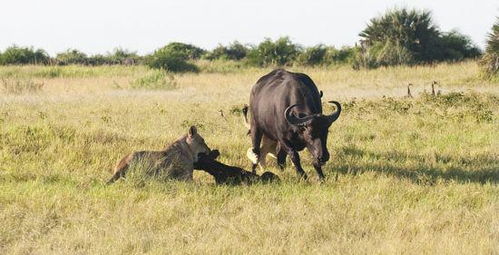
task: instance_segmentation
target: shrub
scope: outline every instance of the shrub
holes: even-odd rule
[[[343,64],[352,63],[354,58],[356,54],[356,47],[343,47],[339,50],[333,47],[329,47],[321,44],[313,47],[306,48],[297,56],[296,61],[298,64],[305,65],[313,66],[318,65],[322,65]]]
[[[486,44],[486,49],[484,54],[480,62],[483,69],[483,73],[485,78],[490,79],[494,78],[498,78],[499,72],[499,16],[495,23],[492,27],[492,31],[489,33],[488,38]]]
[[[106,64],[116,64],[131,65],[140,63],[140,57],[136,52],[132,52],[121,48],[117,48],[112,52],[107,54],[107,56],[103,56],[104,60],[105,60]]]
[[[221,59],[222,60],[240,60],[247,56],[248,48],[242,44],[236,41],[227,46],[228,47],[221,45],[218,46],[210,52],[205,55],[205,58],[209,60]]]
[[[298,55],[296,61],[299,64],[304,65],[308,65],[312,66],[316,65],[325,64],[325,60],[328,50],[328,48],[321,44],[316,46],[307,48]]]
[[[62,65],[69,65],[74,64],[85,65],[89,64],[89,60],[86,54],[82,52],[75,49],[68,49],[67,51],[60,53],[59,52],[56,56],[56,60],[57,64]]]
[[[86,60],[82,63],[81,64],[91,65],[93,66],[104,65],[115,64],[111,62],[108,57],[100,54],[96,54],[86,58]]]
[[[174,89],[178,86],[177,85],[173,75],[161,70],[155,70],[150,72],[144,76],[135,80],[131,82],[130,87],[134,89],[161,89],[165,90]]]
[[[0,65],[12,65],[35,64],[45,64],[49,63],[50,59],[48,55],[44,50],[40,49],[35,50],[33,47],[20,47],[13,45],[15,46],[8,47],[0,56]]]
[[[157,50],[152,54],[146,57],[145,62],[149,67],[157,69],[162,69],[166,71],[175,72],[199,72],[197,66],[193,64],[188,62],[188,60],[192,59],[199,53],[196,53],[196,47],[192,46],[193,48],[189,47],[185,47],[184,48],[185,44],[175,43],[171,43],[166,46]]]
[[[442,33],[439,39],[438,46],[440,48],[439,53],[435,58],[435,59],[443,61],[460,61],[469,58],[475,58],[480,56],[481,52],[479,48],[474,45],[469,37],[460,33],[456,31],[452,31],[450,32]]]
[[[247,59],[247,63],[251,65],[258,66],[281,66],[291,64],[299,53],[300,48],[297,44],[292,43],[288,37],[281,37],[274,42],[271,39],[267,38],[261,43],[257,46],[253,48],[248,52]]]
[[[199,59],[202,55],[206,53],[206,51],[200,48],[190,44],[188,44],[177,42],[172,42],[165,46],[163,49],[167,49],[170,51],[175,52],[184,56],[188,59],[192,60],[195,59]]]
[[[113,52],[107,53],[106,55],[98,54],[88,56],[84,53],[75,49],[70,49],[65,52],[57,54],[56,59],[56,63],[60,65],[69,65],[73,64],[82,65],[90,65],[94,66],[101,65],[117,65],[121,64],[126,65],[130,65],[140,63],[141,59],[135,52],[131,52],[120,48],[116,48]]]
[[[345,46],[338,50],[333,47],[328,47],[326,53],[325,60],[324,60],[326,64],[351,64],[354,60],[355,56],[356,56],[359,49],[358,47],[349,47]]]

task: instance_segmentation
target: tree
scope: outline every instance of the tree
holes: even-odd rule
[[[485,77],[489,79],[493,78],[497,78],[499,74],[499,16],[495,23],[492,27],[491,31],[488,35],[485,52],[480,62],[484,72]]]
[[[236,41],[227,46],[219,45],[214,49],[210,52],[205,55],[205,58],[209,60],[219,59],[230,60],[240,60],[246,57],[248,51],[247,47],[237,41]]]
[[[362,37],[360,55],[356,57],[357,65],[368,67],[373,67],[391,65],[431,63],[438,61],[453,61],[476,57],[480,54],[479,49],[473,45],[469,38],[455,31],[444,33],[439,30],[432,20],[431,13],[427,11],[400,9],[395,9],[389,11],[380,17],[372,18],[368,25],[358,36]]]
[[[19,47],[15,45],[7,48],[0,56],[0,64],[5,65],[12,65],[35,64],[46,64],[50,61],[50,57],[48,55],[44,50],[40,49],[35,50],[33,47]]]
[[[434,57],[442,61],[450,60],[451,61],[460,61],[469,58],[475,58],[481,55],[480,49],[474,45],[469,37],[462,34],[455,30],[450,32],[442,33],[439,40],[439,46],[440,50],[438,55]]]
[[[321,44],[315,46],[307,48],[303,51],[297,56],[297,62],[302,65],[310,65],[312,66],[321,64],[325,64],[325,59],[328,52],[328,48],[325,46]]]
[[[106,54],[108,55],[103,58],[105,58],[107,63],[110,64],[135,64],[139,62],[140,58],[136,52],[129,51],[125,49],[119,48],[115,48],[113,52]],[[97,57],[98,56],[93,56],[93,58]]]
[[[188,59],[199,59],[206,52],[205,50],[190,44],[187,44],[179,42],[171,42],[162,49],[166,49],[171,52],[174,52],[180,55],[184,56]]]
[[[89,64],[88,62],[88,58],[86,54],[78,50],[74,49],[69,49],[64,52],[56,54],[56,60],[58,64],[63,65],[85,65]]]
[[[293,62],[300,51],[300,47],[292,42],[288,37],[281,37],[274,42],[271,39],[267,38],[256,47],[255,47],[249,51],[247,57],[247,61],[250,65],[261,66],[280,66],[289,64]]]
[[[146,57],[145,61],[148,66],[152,68],[158,69],[162,69],[166,71],[175,72],[195,72],[199,71],[196,65],[188,62],[188,60],[192,59],[196,56],[201,53],[197,51],[197,47],[191,46],[193,47],[187,46],[185,48],[186,44],[176,43],[171,43],[166,46],[157,50],[152,54]]]

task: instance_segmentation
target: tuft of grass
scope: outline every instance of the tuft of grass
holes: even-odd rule
[[[169,90],[177,88],[177,84],[174,76],[167,72],[160,70],[152,70],[142,77],[134,80],[130,83],[130,87],[134,89],[144,89],[165,90]]]
[[[45,84],[42,82],[36,82],[30,79],[24,78],[2,78],[0,81],[0,90],[7,94],[16,94],[31,93],[40,92],[44,86]]]

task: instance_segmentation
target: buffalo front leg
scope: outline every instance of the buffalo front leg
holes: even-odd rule
[[[292,162],[295,166],[295,168],[299,176],[300,177],[306,180],[307,178],[307,176],[302,167],[301,164],[299,155],[297,151],[287,144],[283,142],[280,142],[281,146],[287,153],[289,155]]]
[[[285,150],[281,148],[283,147],[278,143],[276,153],[277,153],[276,158],[277,156],[277,163],[281,171],[283,171],[285,167],[286,162],[286,158],[287,154]]]
[[[321,182],[324,181],[325,177],[323,173],[322,169],[320,165],[314,165],[314,167],[318,175],[319,179]]]
[[[297,172],[300,177],[306,180],[308,178],[301,165],[300,158],[298,152],[297,152],[293,150],[290,154],[289,152],[288,155],[289,155],[291,160],[295,166],[295,168]]]

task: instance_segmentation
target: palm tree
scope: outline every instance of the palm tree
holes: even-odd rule
[[[437,27],[433,23],[430,11],[424,11],[401,9],[395,9],[387,12],[384,16],[371,19],[367,27],[358,35],[362,38],[361,45],[369,47],[380,45],[394,45],[402,48],[413,54],[414,59],[418,62],[431,60],[434,49],[440,35]],[[387,47],[381,46],[382,49]]]
[[[491,31],[488,36],[486,49],[484,54],[480,62],[484,70],[486,78],[491,78],[496,77],[499,73],[499,16],[493,26]]]

